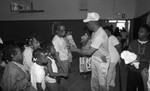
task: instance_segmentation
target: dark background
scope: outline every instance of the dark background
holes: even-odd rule
[[[52,35],[51,30],[52,32],[52,25],[55,21],[59,21],[61,22],[71,29],[72,29],[73,33],[73,37],[75,42],[76,42],[77,46],[80,47],[80,38],[81,36],[84,32],[84,26],[85,28],[86,24],[84,24],[82,20],[27,20],[25,21],[0,21],[0,37],[2,37],[3,41],[5,42],[3,43],[10,41],[8,42],[13,41],[19,41],[24,42],[27,37],[32,33],[34,33],[39,36],[42,41],[47,42],[51,40],[53,36]]]
[[[73,35],[72,33],[75,42],[78,47],[81,47],[80,39],[82,35],[83,35],[85,31],[84,32],[84,27],[86,27],[86,24],[82,22],[84,21],[82,20],[20,20],[22,21],[18,20],[20,21],[0,21],[0,38],[1,36],[4,42],[5,43],[6,43],[14,41],[24,42],[28,36],[32,33],[34,33],[39,36],[43,43],[44,42],[49,42],[53,37],[52,32],[51,34],[52,30],[52,24],[57,21],[61,22],[66,25],[66,27],[70,28],[73,32]],[[101,26],[105,26],[105,20],[100,20],[100,22]]]

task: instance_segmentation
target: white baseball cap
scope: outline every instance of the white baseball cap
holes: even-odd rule
[[[100,18],[99,14],[95,12],[91,12],[93,13],[87,13],[87,18],[82,21],[85,23],[92,21],[98,21]]]

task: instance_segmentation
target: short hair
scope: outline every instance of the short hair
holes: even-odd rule
[[[106,29],[107,30],[112,34],[113,34],[113,30],[110,26],[106,26],[102,28],[105,30]]]
[[[68,29],[67,27],[66,32],[72,32],[72,31],[69,27]]]
[[[41,45],[41,46],[44,51],[45,49],[45,53],[48,53],[49,52],[51,47],[55,45],[52,44],[52,42],[46,42]]]
[[[56,31],[61,29],[61,26],[66,26],[60,22],[54,22],[52,26],[52,34],[56,34]]]
[[[15,45],[9,45],[5,47],[3,51],[2,60],[7,61],[5,60],[12,61],[12,58],[17,55],[17,50],[15,49],[20,49],[19,46]]]
[[[38,48],[34,50],[33,53],[33,58],[37,58],[40,59],[41,57],[41,53],[45,54],[45,50],[41,48]]]
[[[150,32],[150,25],[146,24],[143,25],[139,28],[145,28],[147,32]]]
[[[40,37],[34,33],[30,33],[32,34],[29,34],[28,38],[26,38],[26,41],[28,45],[29,43],[30,42],[33,40],[34,37],[37,41],[40,41]]]

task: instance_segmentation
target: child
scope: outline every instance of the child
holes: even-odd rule
[[[38,48],[40,48],[40,44],[39,40],[37,36],[33,34],[31,34],[27,40],[28,41],[28,45],[23,46],[25,47],[25,48],[23,52],[23,64],[27,71],[30,71],[31,65],[33,64],[32,59],[32,55],[34,50]]]
[[[37,50],[36,48],[33,52],[33,60],[34,62],[32,66],[31,67],[31,73],[30,71],[31,77],[31,83],[32,87],[31,87],[30,91],[44,91],[46,87],[45,84],[45,74],[44,65],[45,67],[48,63],[45,53],[45,51],[43,49],[39,48]]]
[[[66,31],[66,38],[68,41],[70,46],[71,45],[72,45],[76,47],[76,45],[73,39],[72,35],[72,31],[73,30],[69,29],[67,30]]]
[[[56,58],[58,62],[58,63],[63,70],[62,71],[68,74],[69,70],[69,60],[68,62],[69,57],[68,52],[67,45],[64,39],[65,33],[66,28],[65,25],[61,24],[62,23],[57,23],[56,25],[55,23],[54,30],[55,36],[53,37],[52,42],[54,46],[56,51],[55,56],[56,54]],[[62,88],[61,91],[65,90],[65,89],[68,87],[64,85],[67,83],[67,79],[61,78],[60,84],[60,88]]]
[[[54,57],[55,59],[54,55],[55,57],[55,52],[56,52],[54,47],[52,43],[48,49],[49,51],[50,49],[50,52],[48,56],[47,55],[48,61],[47,67],[48,75],[46,77],[46,81],[47,83],[46,84],[48,91],[58,91],[58,86],[59,80],[58,82],[59,78],[58,77],[62,76],[66,77],[68,75],[65,73],[58,73],[58,67],[57,66]]]
[[[70,63],[72,62],[72,55],[70,49],[71,46],[75,46],[76,48],[76,45],[73,39],[72,34],[72,30],[68,29],[66,31],[66,37],[65,35],[64,39],[66,42],[68,49],[68,56],[69,66],[71,67]]]

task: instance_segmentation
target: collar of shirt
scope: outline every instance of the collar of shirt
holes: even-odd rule
[[[146,41],[142,41],[138,39],[138,42],[142,44],[144,44],[148,42],[148,40]]]
[[[35,66],[39,68],[44,69],[44,66],[39,65],[36,63],[34,63]]]

